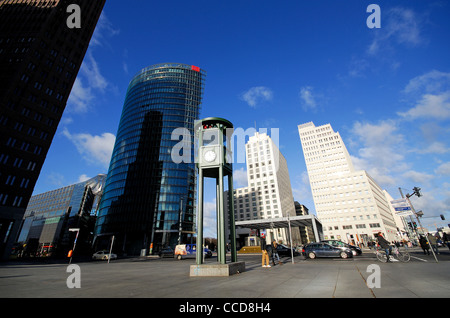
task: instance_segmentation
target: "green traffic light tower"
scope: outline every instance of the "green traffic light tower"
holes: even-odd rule
[[[231,262],[237,262],[236,243],[234,212],[233,188],[232,163],[231,136],[233,132],[233,127],[232,123],[225,119],[214,117],[209,117],[195,122],[194,125],[195,136],[198,142],[198,150],[196,160],[199,178],[199,182],[197,226],[197,242],[196,251],[202,251],[203,233],[203,208],[204,178],[212,178],[216,179],[216,183],[217,237],[217,249],[218,261],[221,265],[226,263],[226,242],[225,235],[226,219],[224,205],[224,176],[228,177],[229,208],[228,222],[230,231],[231,257]],[[196,253],[196,264],[199,265],[203,263],[203,253]]]

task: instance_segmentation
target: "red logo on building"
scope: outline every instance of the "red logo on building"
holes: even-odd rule
[[[196,66],[192,65],[191,69],[195,71],[200,72],[200,68]]]

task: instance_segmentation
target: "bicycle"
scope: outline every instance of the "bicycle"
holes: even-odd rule
[[[393,246],[392,253],[392,255],[400,261],[403,262],[409,262],[410,258],[410,256],[409,252],[405,249],[400,250],[397,246]]]
[[[398,260],[402,262],[409,262],[410,258],[410,254],[405,250],[400,250],[397,246],[393,245],[391,250],[390,253],[390,259],[393,260]],[[376,254],[378,260],[382,262],[387,262],[387,259],[385,251],[378,246],[375,250],[375,254]]]
[[[387,262],[387,261],[386,252],[385,254],[384,250],[380,249],[381,248],[377,245],[375,249],[375,253],[377,258],[380,262]]]

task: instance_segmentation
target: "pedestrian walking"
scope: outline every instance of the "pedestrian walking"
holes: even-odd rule
[[[437,242],[437,240],[436,236],[435,236],[430,233],[428,233],[428,240],[435,254],[439,254]]]
[[[269,264],[269,258],[267,250],[267,245],[265,240],[265,236],[263,233],[261,236],[261,242],[262,260],[262,267],[271,267]]]
[[[450,241],[448,236],[444,231],[443,236],[443,240],[444,244],[446,244],[450,251]]]
[[[419,243],[424,252],[424,254],[428,254],[428,255],[430,254],[429,249],[430,248],[427,240],[424,236],[420,235],[419,239]]]
[[[280,259],[277,249],[277,243],[274,239],[272,243],[272,261],[275,266],[275,258],[276,256],[279,265],[283,265],[283,264],[280,260]]]
[[[402,240],[402,244],[404,248],[405,246],[405,249],[408,249],[409,245],[409,243],[404,237]]]
[[[385,250],[387,262],[390,262],[389,258],[392,251],[392,248],[389,241],[388,241],[383,237],[381,232],[378,232],[377,239],[379,246]]]
[[[266,245],[266,249],[269,260],[269,262],[271,258],[273,265],[274,267],[275,265],[275,264],[273,260],[273,256],[272,245],[271,243],[267,244]]]

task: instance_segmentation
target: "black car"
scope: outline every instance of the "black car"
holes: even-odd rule
[[[354,256],[363,254],[361,248],[358,247],[341,241],[339,240],[322,240],[321,242],[329,244],[336,247],[345,247],[350,248],[353,253]]]
[[[291,252],[291,248],[285,245],[281,244],[277,244],[277,253],[281,256],[291,256]],[[299,254],[296,250],[297,249],[293,248],[293,252],[292,254],[295,256]]]
[[[343,247],[336,247],[326,243],[321,242],[317,243],[311,243],[304,246],[302,250],[302,254],[307,258],[314,259],[318,257],[339,257],[344,259],[353,257],[353,253],[349,248]]]
[[[160,250],[158,254],[160,258],[167,257],[169,257],[174,258],[175,254],[174,255],[174,251],[171,247],[167,247]]]

